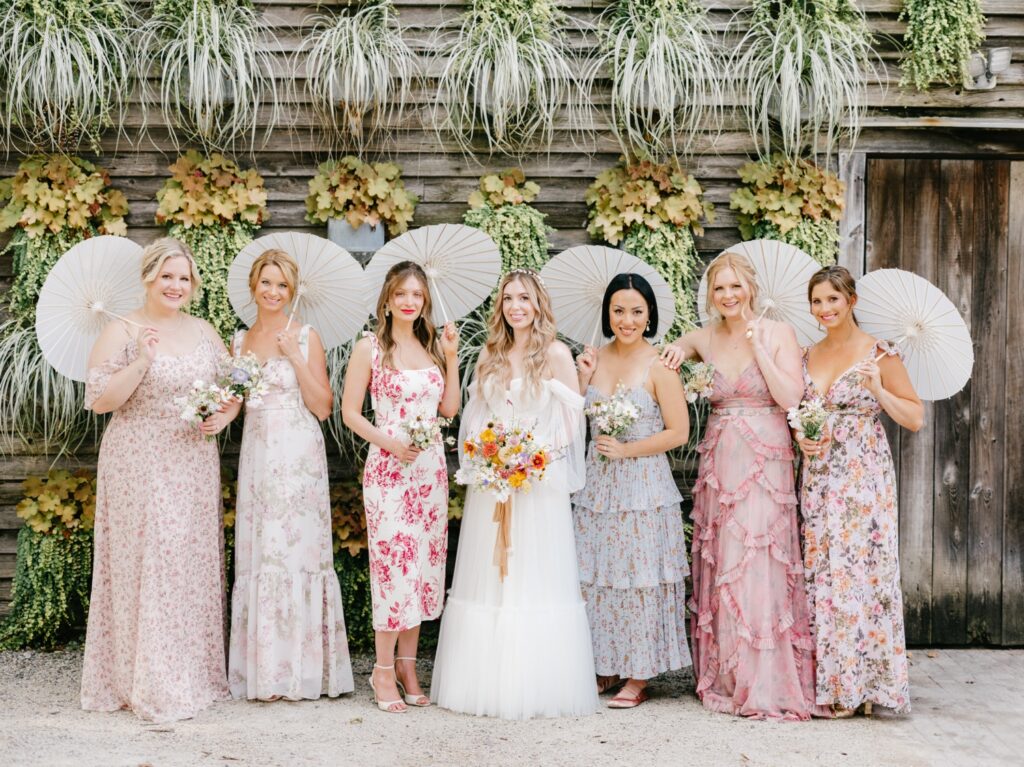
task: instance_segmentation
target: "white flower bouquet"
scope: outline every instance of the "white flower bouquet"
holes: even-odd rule
[[[829,416],[824,404],[820,398],[816,397],[809,400],[804,400],[798,407],[790,408],[787,412],[788,424],[796,431],[798,440],[804,438],[814,441],[820,440],[824,432],[825,427],[829,420]]]
[[[224,356],[218,364],[218,375],[217,386],[229,396],[233,396],[258,406],[269,389],[263,374],[263,367],[253,351],[241,356]]]
[[[446,440],[443,436],[443,429],[451,424],[451,419],[438,417],[426,417],[422,415],[417,415],[402,422],[400,426],[410,439],[411,446],[423,451],[434,445],[439,444],[453,445],[455,440],[449,436]]]
[[[687,361],[682,365],[681,372],[683,377],[684,391],[687,402],[693,404],[699,399],[708,399],[713,392],[713,381],[715,369],[712,363]]]
[[[591,418],[595,429],[602,435],[607,435],[617,438],[626,433],[639,417],[639,408],[626,397],[626,392],[619,383],[612,396],[604,400],[595,401],[586,409],[585,414]],[[603,455],[599,455],[599,459],[603,461],[608,459]]]
[[[221,406],[229,402],[232,395],[217,384],[208,384],[201,380],[195,380],[189,393],[175,398],[174,403],[180,410],[180,418],[192,424],[199,424],[220,410]],[[207,435],[206,440],[213,440],[211,436]]]

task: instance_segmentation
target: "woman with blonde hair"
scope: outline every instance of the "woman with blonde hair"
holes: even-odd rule
[[[300,278],[297,264],[288,253],[272,248],[256,258],[249,272],[249,289],[258,314],[250,330],[236,332],[231,349],[236,356],[252,354],[260,361],[267,391],[259,401],[248,401],[239,459],[235,533],[235,580],[233,585],[228,669],[230,690],[235,698],[300,700],[339,695],[354,689],[339,583],[333,565],[330,498],[325,447],[319,422],[330,415],[333,397],[329,383],[324,346],[313,327],[290,321],[289,310]]]
[[[376,659],[370,681],[378,708],[395,714],[431,704],[417,680],[416,657],[421,622],[438,618],[442,610],[447,546],[448,475],[443,446],[440,441],[422,450],[412,445],[403,425],[418,417],[430,421],[438,417],[453,418],[459,407],[458,337],[454,324],[448,322],[439,337],[431,321],[432,300],[426,275],[420,265],[404,260],[389,269],[376,304],[376,329],[355,344],[348,364],[342,400],[343,423],[371,444],[363,472],[363,497],[367,523]],[[363,403],[369,391],[375,415],[372,424],[363,414]]]
[[[220,499],[219,455],[216,442],[206,439],[222,431],[238,413],[239,404],[229,405],[196,427],[182,419],[174,398],[188,394],[195,380],[213,381],[224,345],[210,324],[183,311],[197,295],[201,282],[189,247],[168,237],[146,246],[142,259],[143,307],[127,316],[128,322],[113,321],[106,326],[91,351],[85,405],[96,413],[112,413],[101,443],[98,462],[93,577],[82,678],[81,701],[83,709],[101,711],[129,709],[143,719],[165,722],[191,717],[211,703],[228,697],[224,655],[223,532]]]
[[[714,365],[712,408],[701,445],[698,477],[693,490],[691,637],[698,696],[709,710],[756,718],[806,719],[829,712],[814,705],[812,644],[802,573],[794,483],[793,450],[785,411],[801,400],[800,350],[793,329],[784,323],[755,319],[759,312],[756,276],[748,258],[726,251],[707,266],[707,311],[715,320],[668,345],[662,359],[673,369],[684,359],[696,358]]]
[[[438,705],[459,712],[512,719],[589,714],[598,708],[588,618],[580,592],[569,494],[583,485],[583,404],[570,351],[557,339],[549,298],[537,274],[520,268],[507,274],[500,282],[486,344],[480,356],[462,424],[462,440],[483,430],[489,420],[516,421],[532,429],[536,439],[556,457],[529,492],[511,496],[510,547],[507,551],[507,574],[503,575],[493,556],[499,526],[493,519],[495,500],[492,494],[472,487],[468,490],[453,581],[439,639],[432,686]]]

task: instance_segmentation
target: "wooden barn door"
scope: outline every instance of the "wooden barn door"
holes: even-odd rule
[[[916,434],[888,426],[899,478],[901,562],[909,643],[1024,645],[1024,310],[1024,162],[1001,159],[868,159],[865,170],[865,269],[897,267],[917,272],[941,288],[960,310],[970,327],[976,360],[971,383],[953,399],[926,405],[926,427]]]

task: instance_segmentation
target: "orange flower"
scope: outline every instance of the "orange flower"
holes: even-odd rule
[[[487,458],[491,458],[497,455],[499,449],[498,448],[497,444],[492,441],[485,441],[483,448],[483,455]]]
[[[463,449],[467,456],[474,457],[476,453],[476,447],[475,443],[467,439],[464,443]]]
[[[531,465],[534,470],[542,470],[546,467],[547,461],[546,453],[542,450],[540,450],[531,457]]]

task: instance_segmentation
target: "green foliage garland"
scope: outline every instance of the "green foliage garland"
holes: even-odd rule
[[[904,41],[905,54],[901,62],[904,72],[900,86],[912,85],[919,90],[927,90],[932,83],[962,84],[967,76],[967,66],[972,53],[978,49],[984,39],[985,18],[979,0],[905,0],[898,20],[906,22]]]
[[[464,224],[482,230],[494,240],[501,252],[503,273],[516,268],[540,269],[548,259],[548,236],[555,231],[545,224],[546,215],[529,205],[541,191],[535,182],[526,181],[522,171],[515,169],[481,177],[479,188],[470,195],[469,202],[471,209],[463,215]]]
[[[623,249],[651,265],[667,282],[674,292],[676,313],[673,324],[664,336],[664,340],[671,341],[696,326],[694,286],[700,272],[700,262],[690,230],[686,227],[664,226],[654,229],[639,225],[633,225],[629,229],[623,242]]]
[[[763,220],[753,225],[751,239],[763,239],[776,240],[790,244],[802,250],[824,267],[835,263],[838,255],[840,239],[838,223],[827,219],[816,221],[812,219],[802,219],[798,225],[783,234],[773,223]]]

